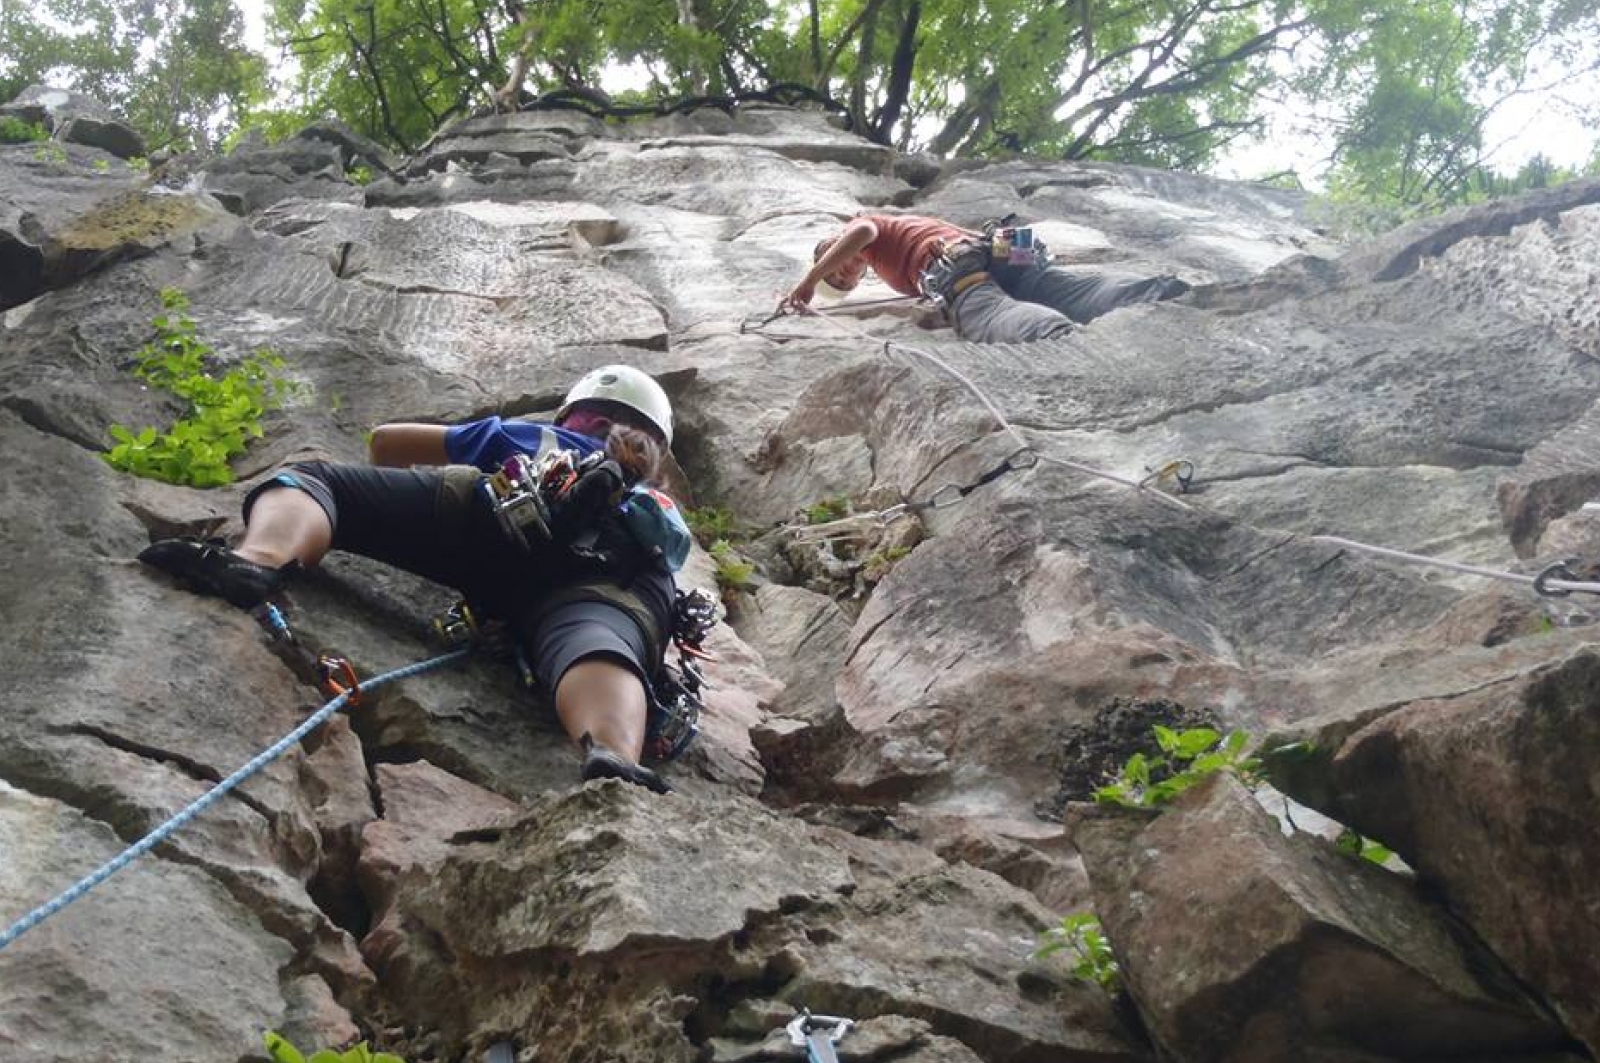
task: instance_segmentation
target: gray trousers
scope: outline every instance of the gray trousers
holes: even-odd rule
[[[1068,333],[1074,324],[1084,324],[1120,306],[1172,298],[1189,290],[1189,285],[1172,275],[1146,277],[1124,274],[1075,272],[1058,266],[1032,266],[1024,268],[998,265],[991,270],[994,281],[975,285],[958,296],[950,310],[956,332],[965,340],[982,343],[1013,343],[1030,342]]]

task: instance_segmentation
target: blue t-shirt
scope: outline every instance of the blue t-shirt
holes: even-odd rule
[[[449,463],[475,466],[488,473],[498,472],[504,460],[514,454],[536,457],[554,450],[574,450],[581,458],[604,448],[602,441],[552,424],[490,417],[448,428],[444,445]],[[690,551],[692,536],[674,501],[664,493],[641,486],[635,486],[618,511],[624,526],[643,547],[660,558],[673,573],[680,570]]]
[[[604,445],[600,440],[550,424],[519,420],[504,420],[498,416],[491,416],[480,420],[453,426],[447,430],[445,448],[449,463],[475,466],[485,472],[498,472],[504,460],[514,454],[536,457],[552,450],[574,450],[582,457],[602,449]]]

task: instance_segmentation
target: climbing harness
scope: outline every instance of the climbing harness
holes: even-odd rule
[[[169,838],[198,815],[239,786],[323,724],[345,705],[354,703],[354,696],[359,689],[369,690],[403,679],[435,670],[466,658],[468,650],[460,649],[379,675],[340,693],[287,734],[152,831],[50,901],[30,911],[0,934],[0,951],[30,930],[82,897],[116,873]]]
[[[663,661],[657,673],[645,685],[649,706],[645,750],[647,756],[666,763],[682,755],[700,733],[699,720],[704,707],[701,692],[707,685],[698,662],[716,660],[702,645],[718,622],[716,600],[701,588],[678,592],[674,604],[670,636],[680,655],[676,666]],[[539,683],[519,642],[501,621],[479,619],[468,602],[462,599],[432,619],[431,626],[437,638],[449,647],[470,647],[513,662],[524,687],[534,689]]]
[[[834,1046],[854,1028],[854,1021],[846,1018],[822,1015],[814,1015],[807,1009],[803,1009],[785,1028],[792,1045],[806,1048],[807,1063],[839,1063]]]

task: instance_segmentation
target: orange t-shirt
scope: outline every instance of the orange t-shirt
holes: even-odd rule
[[[971,236],[966,231],[935,218],[913,215],[885,215],[867,214],[860,217],[878,228],[878,236],[861,252],[881,280],[891,288],[905,295],[919,295],[918,278],[942,246],[952,245]]]

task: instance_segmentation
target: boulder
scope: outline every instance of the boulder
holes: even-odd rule
[[[107,1063],[128,1063],[163,1056],[198,1059],[254,1057],[259,1051],[262,1029],[294,1025],[328,1032],[303,1009],[296,1015],[279,981],[294,952],[206,871],[152,855],[138,862],[0,951],[0,1053],[7,1058],[52,1063],[81,1060],[87,1044]],[[29,794],[0,780],[0,846],[8,856],[0,867],[0,907],[6,922],[66,889],[73,881],[116,855],[125,844],[110,827],[56,800]],[[333,1025],[349,1019],[334,1012]]]
[[[455,1043],[476,1028],[571,1059],[695,1059],[695,1032],[711,1036],[714,1053],[733,1056],[737,1032],[753,1032],[735,1007],[759,987],[796,1007],[865,1017],[906,1015],[990,1060],[1132,1058],[1129,1045],[1103,999],[1043,973],[1025,980],[1015,965],[1049,917],[1025,895],[985,872],[920,863],[917,871],[869,872],[864,886],[850,870],[854,861],[827,836],[734,796],[657,798],[635,788],[607,782],[533,802],[511,827],[458,835],[443,858],[402,877],[397,935],[374,957],[386,992],[409,1016]]]
[[[27,88],[9,103],[0,107],[0,117],[11,116],[30,124],[41,124],[51,131],[55,140],[97,148],[125,160],[146,155],[145,144],[138,132],[119,118],[111,108],[84,94],[36,84]]]
[[[1116,954],[1122,978],[1162,1053],[1179,1061],[1287,1060],[1316,1051],[1335,1058],[1411,1059],[1423,1054],[1451,1057],[1482,1053],[1506,1061],[1540,1057],[1563,1048],[1567,1038],[1557,1023],[1443,909],[1427,902],[1411,882],[1309,836],[1284,836],[1278,824],[1232,776],[1217,775],[1191,790],[1155,819],[1143,811],[1085,809],[1074,821],[1074,837],[1087,865],[1097,913]]]
[[[1595,862],[1600,846],[1590,811],[1596,798],[1595,733],[1600,708],[1600,656],[1592,644],[1544,667],[1446,699],[1420,700],[1397,707],[1343,738],[1308,736],[1317,753],[1296,774],[1291,793],[1396,850],[1521,978],[1549,1001],[1574,1033],[1594,1051],[1600,1044],[1600,1017],[1591,988],[1596,977],[1593,951],[1578,946],[1594,928],[1592,884],[1600,874]]]

